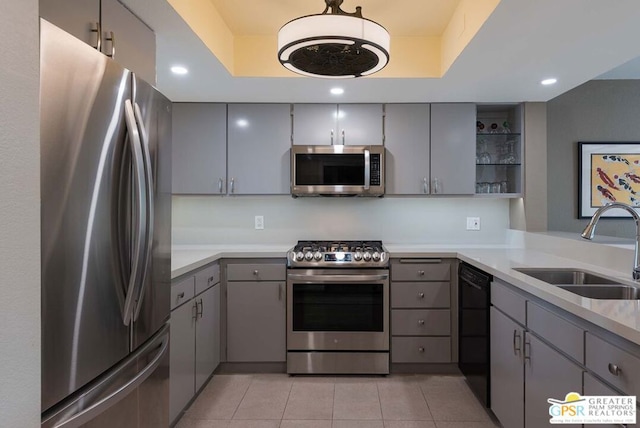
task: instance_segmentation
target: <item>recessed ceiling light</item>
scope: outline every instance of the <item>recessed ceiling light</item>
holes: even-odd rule
[[[188,73],[188,69],[186,67],[182,66],[173,66],[172,65],[171,70],[174,74],[180,75],[184,75]]]
[[[344,93],[344,89],[339,87],[333,87],[335,88],[331,88],[330,93],[334,95],[340,95]]]
[[[556,83],[557,81],[557,79],[555,78],[549,78],[541,81],[541,84],[544,85],[551,85]]]
[[[239,119],[236,121],[236,125],[243,128],[248,126],[249,124],[248,120],[246,119]]]

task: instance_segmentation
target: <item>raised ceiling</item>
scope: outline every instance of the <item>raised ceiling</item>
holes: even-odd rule
[[[338,81],[300,77],[284,77],[280,74],[238,74],[237,69],[270,68],[267,59],[277,66],[275,41],[278,29],[289,20],[303,15],[322,12],[323,0],[168,0],[121,0],[156,32],[158,88],[174,101],[249,102],[318,102],[337,101],[327,90],[337,84],[345,89],[340,102],[441,102],[446,101],[497,102],[546,101],[588,80],[592,79],[640,56],[640,3],[636,0],[561,0],[493,0],[494,7],[479,24],[474,22],[473,14],[459,12],[483,4],[486,0],[345,0],[341,8],[351,12],[358,5],[363,6],[363,15],[384,25],[392,34],[391,63],[379,76]],[[438,77],[428,77],[410,70],[405,74],[392,67],[403,57],[428,50],[439,44],[446,29],[464,39],[456,56],[437,65],[427,64]],[[241,44],[262,52],[264,56],[237,60],[235,52]],[[191,70],[187,76],[177,77],[168,72],[170,67],[178,62]],[[399,39],[414,40],[413,48],[406,50],[397,48]],[[558,84],[542,88],[540,80],[550,76],[558,78]],[[396,75],[383,75],[389,69]]]

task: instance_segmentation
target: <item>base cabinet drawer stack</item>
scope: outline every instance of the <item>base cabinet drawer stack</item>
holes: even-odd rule
[[[173,283],[171,293],[172,299],[170,361],[170,421],[175,421],[212,374],[220,362],[220,269],[217,263],[192,274],[188,274]]]
[[[284,260],[271,263],[244,263],[235,260],[227,265],[227,361],[231,363],[262,362],[284,362],[286,358],[286,266]]]
[[[451,287],[450,283],[451,262],[439,259],[398,259],[391,262],[391,363],[448,363],[452,362],[451,347]]]

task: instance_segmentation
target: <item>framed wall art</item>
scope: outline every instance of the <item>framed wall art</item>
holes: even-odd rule
[[[579,142],[579,169],[578,214],[579,218],[591,218],[598,208],[610,202],[621,202],[636,207],[640,210],[640,142]],[[617,209],[605,212],[602,217],[615,218],[626,218],[631,216],[625,211]]]

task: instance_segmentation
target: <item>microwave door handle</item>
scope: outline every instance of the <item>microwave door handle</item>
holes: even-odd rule
[[[370,188],[370,151],[368,150],[364,150],[364,190],[369,190]]]

